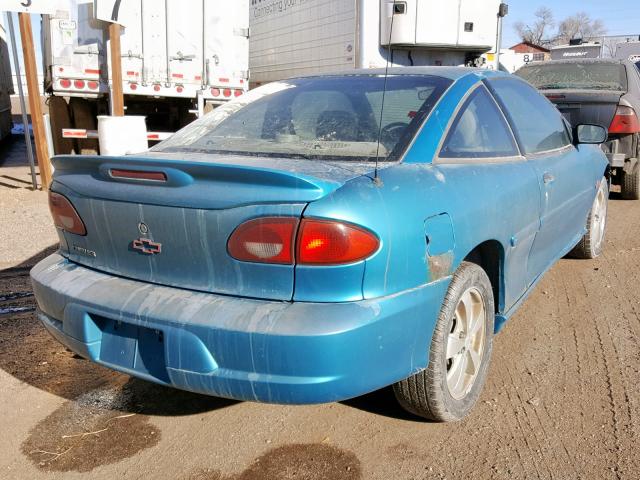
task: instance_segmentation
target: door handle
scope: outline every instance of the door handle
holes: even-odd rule
[[[543,180],[544,184],[550,184],[554,182],[555,180],[555,176],[548,172],[545,172],[543,175]]]

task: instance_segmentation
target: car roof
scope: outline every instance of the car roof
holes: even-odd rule
[[[293,78],[303,78],[333,76],[381,76],[386,74],[391,75],[425,75],[436,76],[452,80],[456,80],[469,74],[475,73],[478,77],[483,78],[491,76],[509,76],[509,74],[504,72],[497,72],[493,70],[477,68],[463,67],[433,66],[422,67],[410,66],[405,66],[401,67],[391,67],[387,70],[383,68],[361,69],[355,69],[324,73],[319,73],[297,76]]]

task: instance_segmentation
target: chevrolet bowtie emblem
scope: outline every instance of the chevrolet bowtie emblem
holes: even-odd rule
[[[132,248],[137,251],[143,254],[152,255],[159,254],[161,253],[162,245],[161,243],[154,242],[151,240],[144,238],[140,238],[132,241]]]

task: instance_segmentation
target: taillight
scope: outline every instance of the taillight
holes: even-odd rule
[[[618,106],[614,117],[609,127],[609,133],[616,134],[631,134],[640,132],[640,123],[634,109],[628,106],[622,106]]]
[[[71,233],[83,236],[86,235],[86,230],[85,226],[74,207],[66,197],[60,194],[49,191],[49,207],[56,227]]]
[[[251,220],[239,226],[229,238],[228,247],[229,254],[234,258],[242,261],[279,264],[293,264],[293,243],[298,224],[298,219],[291,217],[266,217]]]
[[[368,258],[379,249],[379,239],[372,233],[359,227],[341,222],[321,220],[302,219],[297,245],[297,260],[298,264],[317,265],[332,265],[352,263]]]
[[[97,90],[99,86],[99,83],[95,81],[89,81],[88,83],[88,87],[92,90]]]
[[[232,93],[231,89],[224,89],[223,91],[223,95],[226,97],[231,97]]]
[[[242,96],[244,92],[241,90],[235,90],[234,92],[234,96],[237,97]]]
[[[291,217],[267,217],[251,220],[239,226],[230,237],[228,243],[228,252],[233,258],[243,261],[263,263],[314,265],[338,265],[358,262],[371,256],[378,250],[380,243],[376,235],[360,227],[342,222],[327,220],[303,219],[298,229],[298,219]]]
[[[60,86],[65,89],[66,89],[70,88],[72,84],[71,80],[67,79],[63,79],[61,80],[60,81]]]
[[[83,80],[75,80],[74,83],[74,87],[78,89],[83,89],[85,86],[85,81]]]
[[[220,96],[221,92],[220,89],[216,88],[212,88],[211,91],[212,96],[216,97]]]

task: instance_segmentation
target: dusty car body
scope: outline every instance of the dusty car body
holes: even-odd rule
[[[554,106],[521,79],[497,73],[460,68],[413,68],[308,77],[261,87],[196,122],[147,154],[120,158],[57,156],[51,203],[60,238],[60,251],[39,263],[31,272],[41,322],[56,339],[91,361],[138,377],[190,391],[245,400],[296,404],[341,401],[394,383],[397,397],[408,410],[435,420],[461,419],[475,404],[487,371],[493,337],[555,261],[573,250],[588,258],[601,251],[605,225],[608,163],[600,148],[577,141],[602,142],[578,129],[575,140]],[[393,101],[383,110],[383,96]]]
[[[640,199],[640,166],[638,162],[640,155],[640,72],[632,61],[611,59],[572,59],[532,63],[521,68],[516,73],[540,90],[549,100],[553,102],[573,126],[586,123],[601,125],[609,130],[609,138],[602,146],[612,166],[612,182],[622,186],[622,196],[631,199]]]

